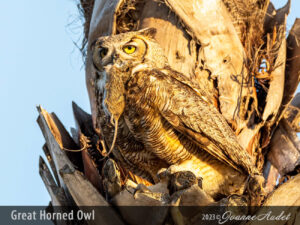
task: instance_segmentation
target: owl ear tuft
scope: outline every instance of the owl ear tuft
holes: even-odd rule
[[[153,38],[154,39],[157,32],[157,29],[152,27],[148,28],[146,28],[138,31],[139,34],[146,36],[150,38]]]

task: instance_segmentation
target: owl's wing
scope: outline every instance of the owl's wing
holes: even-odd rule
[[[207,101],[200,93],[188,84],[182,77],[178,79],[180,75],[172,76],[172,71],[167,72],[165,71],[152,70],[150,76],[152,76],[151,88],[154,88],[153,92],[156,92],[155,101],[152,101],[153,106],[157,108],[162,116],[178,131],[185,135],[200,146],[209,153],[221,161],[240,171],[243,170],[250,174],[256,172],[256,168],[253,164],[250,156],[247,151],[242,148],[238,142],[236,137],[224,118],[212,104]]]

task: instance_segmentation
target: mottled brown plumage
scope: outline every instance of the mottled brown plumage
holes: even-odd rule
[[[98,102],[98,112],[96,123],[104,138],[108,148],[112,145],[116,124],[118,128],[117,138],[113,150],[115,157],[127,168],[138,175],[142,176],[151,181],[157,182],[157,172],[162,168],[168,168],[172,172],[186,170],[191,171],[198,177],[203,177],[203,189],[214,197],[243,192],[247,175],[248,175],[261,186],[261,180],[257,179],[258,172],[247,152],[239,144],[235,135],[223,117],[210,101],[204,90],[200,90],[197,85],[178,72],[172,70],[169,66],[161,48],[153,39],[154,29],[146,29],[141,31],[125,33],[97,39],[93,47],[93,60],[97,73],[95,84],[95,92]]]

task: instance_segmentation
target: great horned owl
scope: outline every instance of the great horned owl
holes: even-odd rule
[[[203,178],[203,189],[214,198],[220,194],[225,195],[243,192],[248,175],[260,184],[259,174],[249,155],[239,144],[235,135],[223,117],[206,96],[205,90],[198,89],[197,85],[180,73],[171,69],[164,54],[162,49],[154,39],[155,29],[149,28],[143,30],[98,38],[92,46],[92,55],[94,66],[97,72],[95,79],[95,92],[97,99],[97,119],[96,123],[104,138],[107,146],[113,146],[113,154],[122,164],[133,172],[153,182],[157,181],[157,173],[160,169],[172,166],[178,169],[191,171],[197,176]]]

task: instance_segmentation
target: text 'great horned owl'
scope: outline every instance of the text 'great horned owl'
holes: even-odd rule
[[[94,83],[97,102],[96,129],[100,130],[107,146],[113,146],[113,154],[124,167],[152,182],[157,182],[157,173],[160,169],[170,167],[176,170],[191,171],[198,177],[203,177],[203,189],[209,194],[214,197],[220,194],[225,195],[243,192],[248,175],[260,185],[263,181],[247,152],[238,143],[235,135],[219,111],[206,98],[205,90],[200,90],[197,85],[180,73],[171,69],[161,47],[154,41],[155,29],[149,28],[143,30],[98,38],[92,46],[93,62],[97,72]],[[118,129],[117,136],[115,130],[115,125]]]

